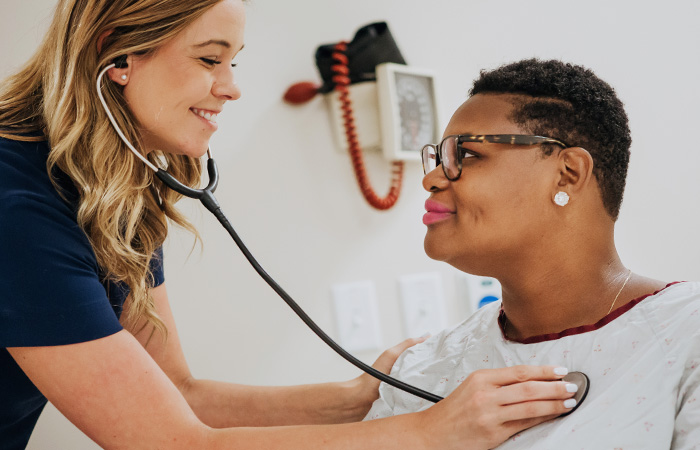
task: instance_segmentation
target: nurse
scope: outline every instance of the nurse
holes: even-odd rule
[[[242,0],[60,0],[45,40],[27,65],[0,85],[0,406],[0,443],[4,449],[24,449],[46,401],[51,401],[66,417],[103,448],[154,449],[309,448],[434,448],[447,449],[486,448],[485,441],[501,442],[514,433],[567,411],[564,401],[571,396],[560,381],[565,372],[554,366],[527,366],[487,371],[460,386],[451,396],[425,412],[358,424],[377,397],[378,382],[365,375],[348,382],[286,387],[257,387],[194,379],[184,359],[165,289],[161,250],[170,222],[195,230],[173,206],[180,196],[168,189],[122,143],[99,104],[95,84],[99,72],[116,58],[125,55],[128,66],[110,69],[100,88],[125,135],[153,163],[165,159],[171,174],[192,187],[200,180],[201,162],[224,105],[240,97],[231,62],[242,48],[245,14]],[[418,340],[409,340],[383,354],[374,366],[387,372],[399,354]]]

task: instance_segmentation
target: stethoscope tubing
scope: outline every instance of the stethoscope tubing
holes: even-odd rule
[[[408,384],[387,375],[364,363],[348,352],[329,337],[282,288],[259,264],[239,237],[221,209],[210,210],[228,232],[253,268],[265,281],[287,304],[315,334],[337,353],[349,362],[370,375],[392,386],[434,403],[441,401],[441,397]]]
[[[97,78],[97,93],[103,107],[116,132],[129,149],[143,162],[154,171],[156,175],[165,185],[186,197],[199,200],[217,219],[229,234],[245,257],[254,269],[264,280],[314,333],[339,355],[361,370],[377,379],[396,388],[426,400],[436,403],[444,398],[403,382],[383,373],[361,361],[348,352],[327,335],[262,267],[245,245],[225,215],[214,195],[219,179],[218,170],[209,148],[208,151],[207,169],[209,177],[209,184],[204,189],[195,189],[181,183],[165,170],[157,167],[149,161],[133,147],[120,128],[108,107],[101,91],[101,84],[104,74],[116,64],[110,64],[100,72]]]

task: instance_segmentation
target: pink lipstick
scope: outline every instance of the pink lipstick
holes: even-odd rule
[[[428,199],[425,203],[426,214],[423,217],[423,224],[428,225],[435,223],[445,220],[453,216],[455,212],[446,206],[437,202],[433,200]]]

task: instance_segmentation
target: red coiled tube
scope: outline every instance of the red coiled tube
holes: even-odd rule
[[[348,64],[348,59],[345,53],[348,45],[344,42],[340,42],[335,47],[332,57],[337,63],[330,68],[335,74],[332,79],[336,83],[335,90],[339,92],[344,125],[351,158],[358,183],[364,197],[371,206],[380,210],[386,210],[394,206],[398,199],[401,190],[404,165],[403,161],[392,161],[392,176],[390,188],[386,197],[382,198],[377,195],[371,185],[365,169],[363,154],[358,142],[352,105],[347,87],[350,83]]]

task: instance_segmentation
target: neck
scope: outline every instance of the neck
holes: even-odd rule
[[[621,262],[613,243],[612,232],[609,239],[591,240],[589,232],[587,242],[575,242],[560,239],[537,247],[545,250],[523,253],[507,265],[507,269],[497,276],[503,287],[503,309],[506,315],[508,327],[507,332],[508,338],[519,340],[538,335],[559,332],[565,329],[594,323],[606,316],[617,294],[616,307],[624,304],[626,299],[625,292],[620,291],[630,273]],[[556,242],[566,243],[557,247]]]

